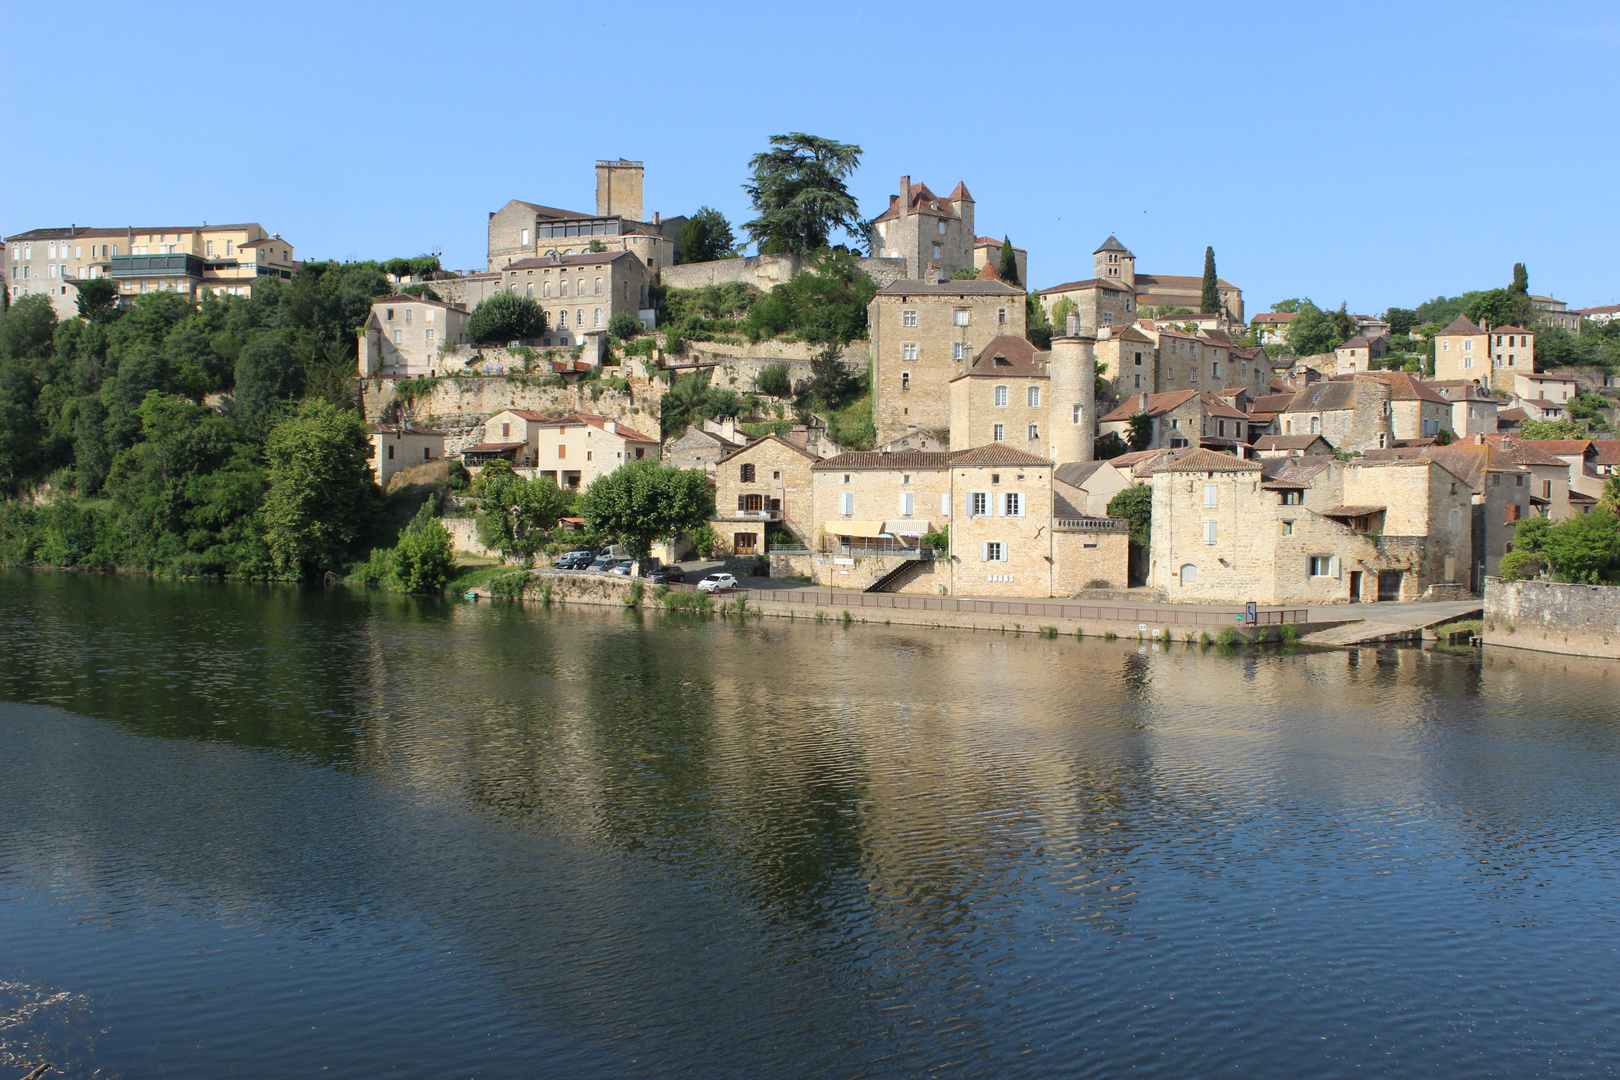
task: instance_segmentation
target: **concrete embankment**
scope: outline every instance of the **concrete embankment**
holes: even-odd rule
[[[1130,608],[1070,601],[970,600],[940,598],[924,608],[922,598],[831,591],[823,589],[779,590],[750,590],[714,596],[716,610],[728,605],[733,614],[739,598],[746,613],[775,617],[844,620],[869,623],[1073,635],[1160,638],[1168,631],[1172,641],[1201,640],[1205,633],[1212,639],[1229,626],[1243,640],[1275,640],[1288,633],[1281,624],[1253,627],[1236,623],[1233,613],[1202,608]],[[629,603],[634,585],[630,579],[596,574],[542,570],[532,572],[521,597],[524,601],[660,609],[665,607],[655,587],[643,585],[634,603]],[[479,594],[490,595],[486,586]]]
[[[1529,581],[1504,582],[1493,578],[1487,580],[1484,596],[1484,644],[1580,656],[1620,659],[1620,587]]]

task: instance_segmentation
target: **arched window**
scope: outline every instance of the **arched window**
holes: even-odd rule
[[[1196,565],[1192,564],[1184,564],[1180,569],[1180,584],[1185,585],[1197,583],[1198,573]]]

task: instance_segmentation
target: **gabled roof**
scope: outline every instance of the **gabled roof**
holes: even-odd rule
[[[1263,435],[1253,444],[1257,450],[1306,450],[1318,441],[1329,447],[1332,445],[1319,434],[1305,434],[1301,435]]]
[[[1095,473],[1109,463],[1106,461],[1094,460],[1085,462],[1071,462],[1058,465],[1054,473],[1055,479],[1084,491],[1086,484]]]
[[[949,462],[952,466],[961,465],[982,465],[1043,466],[1053,464],[1050,459],[1031,454],[1000,443],[992,443],[980,447],[948,452]]]
[[[1499,411],[1497,417],[1499,427],[1504,424],[1511,426],[1519,423],[1528,418],[1528,411],[1521,407],[1515,407]]]
[[[390,305],[419,304],[440,308],[453,310],[466,311],[464,306],[404,293],[398,293],[372,302],[373,308]]]
[[[440,430],[418,427],[409,424],[403,425],[383,423],[372,423],[367,426],[372,434],[390,434],[401,433],[405,435],[417,435],[433,437],[443,437],[445,433]]]
[[[1620,440],[1611,439],[1607,440],[1593,440],[1592,444],[1593,456],[1592,460],[1594,464],[1620,464]]]
[[[902,217],[902,208],[908,212],[941,213],[956,213],[951,203],[958,198],[973,201],[963,183],[959,183],[951,196],[944,198],[937,197],[923,182],[910,184],[910,191],[892,196],[888,208],[873,221]]]
[[[1295,394],[1291,402],[1283,411],[1293,413],[1344,410],[1353,409],[1355,404],[1353,380],[1340,381],[1325,381],[1312,384]]]
[[[1505,457],[1518,464],[1529,466],[1555,466],[1561,468],[1567,467],[1567,463],[1532,443],[1518,439],[1513,436],[1500,434],[1488,435],[1483,436],[1488,443],[1502,452]]]
[[[1283,312],[1268,312],[1256,316],[1252,322],[1270,325],[1286,324],[1297,318],[1297,313]]]
[[[1584,455],[1595,448],[1594,440],[1582,439],[1550,439],[1548,440],[1520,440],[1522,445],[1535,448],[1546,454],[1557,455]],[[1505,437],[1487,435],[1488,439]]]
[[[1494,334],[1532,334],[1533,332],[1523,328],[1511,325],[1506,326],[1500,326],[1491,328],[1487,333]]]
[[[1048,377],[1044,365],[1050,356],[1050,352],[1038,351],[1025,337],[1013,335],[1000,335],[990,341],[972,361],[968,370],[955,378],[984,377]]]
[[[1182,406],[1199,395],[1198,391],[1189,389],[1149,395],[1145,412],[1150,416],[1158,416]],[[1133,397],[1099,419],[1102,422],[1124,421],[1144,411],[1140,406],[1140,397]]]
[[[1460,315],[1448,326],[1439,332],[1438,336],[1483,336],[1486,332],[1464,316]]]
[[[987,236],[977,236],[974,242],[975,247],[993,246],[1000,248],[1003,244],[1005,240],[1000,240]],[[1026,251],[1018,245],[1014,244],[1013,249],[1015,252]]]
[[[587,253],[561,256],[555,259],[546,257],[533,257],[515,261],[505,266],[502,270],[529,269],[556,266],[575,266],[606,263],[627,257],[633,257],[633,253],[625,250]]]
[[[1122,330],[1114,335],[1117,339],[1139,343],[1154,344],[1153,339],[1139,329],[1133,324],[1129,324]]]
[[[963,180],[959,180],[957,185],[953,189],[949,197],[953,201],[974,201]]]
[[[1367,337],[1358,335],[1347,340],[1335,347],[1337,349],[1371,348],[1371,343]]]
[[[593,218],[598,215],[588,214],[556,208],[515,199],[511,201],[535,211],[539,216],[547,218],[570,219],[578,219]]]
[[[1252,415],[1268,414],[1275,415],[1284,411],[1297,395],[1293,392],[1260,396],[1252,400],[1250,410]]]
[[[942,296],[995,296],[1020,297],[1024,295],[1022,291],[998,281],[964,280],[954,280],[943,282],[931,282],[914,279],[899,279],[879,290],[876,295],[881,296],[929,295]]]
[[[948,468],[950,454],[945,451],[876,451],[848,451],[822,460],[811,465],[812,471],[851,471],[873,469],[906,469],[923,470]]]
[[[1576,309],[1575,313],[1583,316],[1587,316],[1603,314],[1615,314],[1620,313],[1620,304],[1610,304],[1580,309]]]
[[[1516,373],[1515,377],[1535,382],[1572,383],[1576,381],[1573,376],[1561,376],[1551,372],[1534,374],[1522,373]]]
[[[1136,280],[1139,292],[1144,291],[1142,287],[1144,283],[1149,285],[1158,284],[1184,291],[1201,289],[1203,281],[1202,276],[1172,275],[1136,274]],[[1217,278],[1217,286],[1235,290],[1233,285],[1224,279]]]
[[[1366,451],[1363,456],[1369,461],[1392,461],[1406,459],[1429,460],[1438,464],[1467,484],[1477,494],[1484,490],[1488,472],[1524,473],[1528,470],[1514,462],[1495,447],[1487,443],[1468,442],[1442,447],[1436,446],[1397,448]]]
[[[1389,371],[1372,371],[1343,376],[1336,376],[1330,381],[1339,382],[1360,378],[1377,380],[1391,387],[1391,400],[1398,401],[1420,400],[1449,406],[1452,402],[1415,376],[1407,372]]]
[[[611,419],[597,414],[575,413],[544,421],[541,427],[555,427],[587,425],[607,432],[606,426]],[[627,441],[649,443],[656,443],[658,440],[645,435],[623,423],[615,423],[616,430],[608,433]]]
[[[1122,253],[1126,255],[1131,255],[1128,249],[1122,244],[1117,239],[1113,234],[1110,234],[1106,240],[1094,251],[1094,255],[1105,252]]]
[[[1090,288],[1096,288],[1114,292],[1123,292],[1127,291],[1124,284],[1103,279],[1093,278],[1069,282],[1039,290],[1041,296]]]
[[[1155,467],[1154,472],[1262,472],[1262,466],[1258,463],[1204,448],[1194,448],[1184,452],[1165,463]]]
[[[800,454],[814,463],[822,460],[803,446],[773,433],[749,443],[732,451],[720,459],[716,464],[723,464],[739,456],[754,450],[767,443],[776,442]]]
[[[509,413],[527,421],[544,421],[548,419],[547,414],[533,410],[517,408],[514,407],[497,411],[488,419],[492,419],[504,413]]]

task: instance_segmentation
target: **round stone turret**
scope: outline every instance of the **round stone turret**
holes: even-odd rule
[[[1079,326],[1077,315],[1071,312],[1063,335],[1052,338],[1048,369],[1051,404],[1048,452],[1056,463],[1085,462],[1093,459],[1097,416],[1095,404],[1095,334]]]

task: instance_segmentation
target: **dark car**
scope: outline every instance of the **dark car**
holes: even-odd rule
[[[594,557],[594,553],[587,550],[579,550],[566,553],[559,558],[555,564],[555,569],[568,570],[583,570],[590,566]]]
[[[642,575],[644,579],[654,584],[667,584],[671,582],[681,583],[685,580],[684,570],[677,565],[651,567],[644,570]]]

